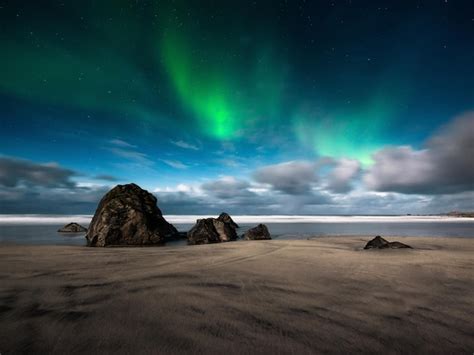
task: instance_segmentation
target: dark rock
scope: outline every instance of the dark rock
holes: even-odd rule
[[[87,232],[87,228],[84,227],[78,224],[78,223],[73,222],[68,224],[58,230],[58,232],[63,233],[78,233]]]
[[[88,246],[95,246],[102,247],[112,245],[142,245],[161,244],[165,242],[165,238],[172,237],[178,233],[174,226],[170,224],[164,219],[160,210],[156,205],[157,201],[156,197],[147,191],[142,189],[136,184],[117,185],[105,195],[100,202],[90,225],[89,230],[86,236]]]
[[[375,249],[387,248],[389,243],[389,242],[380,236],[376,236],[375,238],[368,242],[364,248],[364,249],[368,249],[377,248]]]
[[[188,231],[187,236],[188,240],[188,244],[192,245],[214,243],[231,241],[237,239],[237,235],[235,229],[229,223],[225,223],[219,219],[211,218],[207,218],[205,219],[198,219],[196,224]]]
[[[397,241],[393,242],[389,242],[383,238],[379,236],[376,236],[375,238],[368,242],[364,248],[365,249],[385,249],[392,248],[390,249],[408,248],[412,248],[412,247]]]
[[[242,237],[246,240],[267,240],[271,239],[271,237],[267,227],[263,224],[259,224],[259,225],[255,227],[248,230]]]
[[[225,223],[227,223],[229,224],[235,229],[239,228],[238,224],[234,222],[230,215],[224,212],[222,212],[217,219]]]

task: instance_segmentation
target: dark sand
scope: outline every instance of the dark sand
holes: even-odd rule
[[[98,249],[82,247],[44,246],[0,246],[0,353],[53,353],[57,354],[78,353],[216,353],[355,353],[474,353],[474,239],[450,238],[396,238],[413,246],[415,250],[361,250],[370,237],[333,237],[304,241],[251,241],[187,247],[123,248]]]

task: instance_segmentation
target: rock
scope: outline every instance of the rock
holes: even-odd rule
[[[376,249],[387,248],[389,242],[380,236],[376,236],[375,238],[368,242],[364,248],[365,249],[371,249],[375,248]]]
[[[271,239],[271,237],[267,227],[263,224],[259,224],[259,225],[255,227],[248,230],[242,237],[246,240],[267,240]]]
[[[389,242],[383,238],[379,236],[376,236],[375,238],[368,242],[364,248],[365,249],[385,249],[392,248],[390,249],[408,248],[412,248],[412,247],[397,241],[393,242]]]
[[[188,231],[187,236],[189,245],[205,244],[231,241],[237,239],[237,235],[234,228],[229,223],[225,223],[219,219],[211,218],[207,218],[205,219],[198,219],[196,224]]]
[[[93,246],[102,247],[112,245],[142,245],[161,244],[165,242],[165,238],[172,237],[178,233],[174,226],[170,224],[164,219],[160,210],[157,206],[157,198],[147,191],[142,189],[137,184],[127,184],[125,185],[118,185],[111,190],[104,196],[100,202],[90,225],[89,230],[86,236],[88,246]]]
[[[58,232],[63,233],[78,233],[87,232],[87,228],[84,227],[78,224],[78,223],[73,222],[68,224],[58,230]]]
[[[224,212],[222,212],[217,219],[225,223],[227,223],[229,224],[235,229],[239,228],[238,224],[234,222],[230,215]]]

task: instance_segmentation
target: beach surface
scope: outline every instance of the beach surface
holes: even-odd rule
[[[363,236],[323,237],[306,240],[245,241],[198,246],[130,248],[91,248],[75,246],[0,245],[0,353],[49,353],[58,354],[81,353],[213,353],[291,353],[295,354],[318,353],[461,353],[472,354],[474,350],[474,238],[385,237],[411,245],[415,249],[391,250],[363,250],[364,245],[373,237]]]

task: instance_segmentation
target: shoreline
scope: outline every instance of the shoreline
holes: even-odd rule
[[[408,250],[361,250],[373,236],[327,236],[304,240],[247,241],[191,246],[89,248],[85,246],[19,245],[0,245],[0,324],[2,352],[58,353],[165,352],[234,353],[395,352],[470,353],[474,347],[474,301],[471,294],[474,289],[474,239],[462,237],[396,237],[415,248]],[[392,242],[394,237],[384,236]]]
[[[232,217],[238,224],[273,223],[364,223],[370,222],[373,223],[395,223],[399,222],[408,223],[433,222],[459,222],[474,223],[474,217],[455,216],[443,215],[233,215]],[[0,225],[51,224],[63,225],[70,222],[77,222],[80,224],[88,224],[92,219],[93,215],[86,215],[82,214],[72,215],[68,215],[26,214],[16,215],[0,214]],[[196,220],[215,216],[211,214],[199,215],[166,215],[165,213],[164,218],[169,222],[175,224],[194,224]]]

